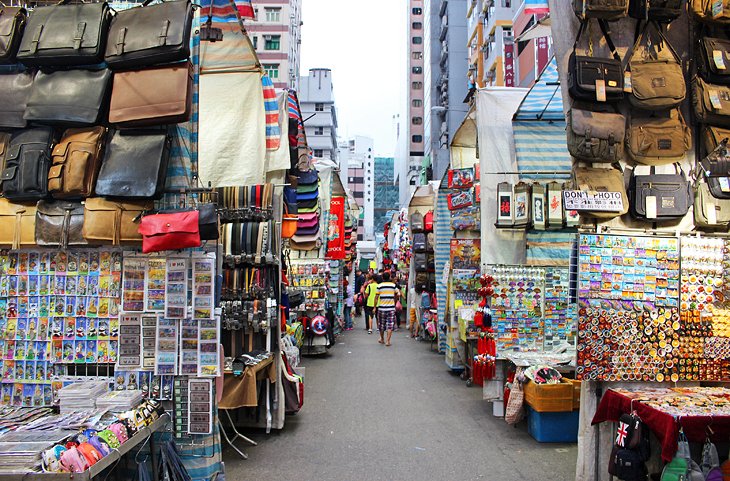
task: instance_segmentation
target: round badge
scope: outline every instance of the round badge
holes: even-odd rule
[[[664,380],[664,375],[661,373],[657,373],[656,377],[656,381],[659,382],[663,382]]]
[[[678,374],[674,373],[672,375],[671,373],[671,378],[670,378],[672,382],[677,382],[679,378]]]

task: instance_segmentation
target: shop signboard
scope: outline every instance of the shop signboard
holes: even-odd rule
[[[332,260],[341,260],[345,258],[344,226],[345,216],[345,198],[338,196],[331,198],[329,220],[327,231],[327,249],[326,258]]]
[[[623,211],[623,201],[622,194],[618,192],[591,192],[576,190],[565,190],[564,195],[565,209],[569,211],[591,211],[614,212],[619,212]]]

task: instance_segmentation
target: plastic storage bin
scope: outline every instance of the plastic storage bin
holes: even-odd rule
[[[528,422],[528,432],[537,442],[552,443],[576,443],[577,441],[579,418],[579,411],[559,412],[550,412],[540,413],[527,406]]]
[[[524,387],[525,402],[537,412],[558,412],[573,411],[573,405],[574,389],[571,383],[561,378],[560,384],[536,384],[530,380]]]

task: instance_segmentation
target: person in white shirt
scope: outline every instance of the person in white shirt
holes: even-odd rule
[[[353,330],[352,317],[352,310],[354,306],[354,289],[352,285],[348,282],[346,289],[346,296],[344,311],[344,316],[345,330]]]

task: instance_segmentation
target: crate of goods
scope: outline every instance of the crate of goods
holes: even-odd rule
[[[531,381],[525,385],[524,392],[525,402],[537,412],[564,412],[573,410],[573,385],[562,378],[560,383],[552,384],[537,384]]]
[[[538,412],[528,406],[527,408],[528,422],[528,432],[537,442],[552,443],[573,443],[577,442],[579,419],[579,411],[559,412]]]
[[[564,378],[573,385],[573,409],[577,411],[580,407],[580,403],[581,381],[579,380],[575,380],[567,378]]]

